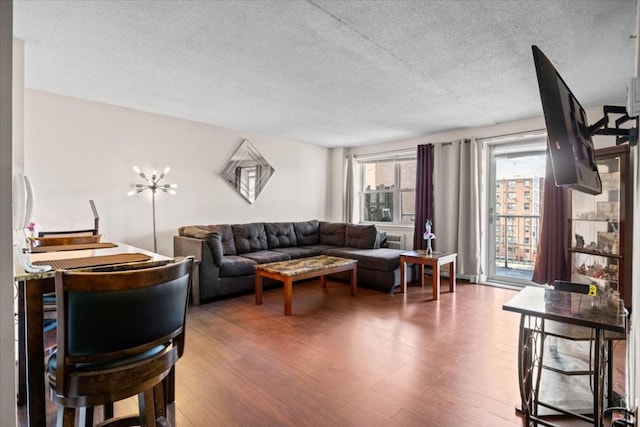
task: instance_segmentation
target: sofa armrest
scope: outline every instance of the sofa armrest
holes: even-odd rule
[[[199,305],[202,299],[213,297],[218,294],[219,284],[219,268],[214,261],[211,242],[203,239],[183,236],[174,236],[174,256],[193,256],[195,259],[192,280],[191,300],[194,305]]]

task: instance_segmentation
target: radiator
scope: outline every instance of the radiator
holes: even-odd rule
[[[387,244],[389,248],[396,249],[400,249],[404,250],[405,248],[405,235],[403,234],[387,234]]]

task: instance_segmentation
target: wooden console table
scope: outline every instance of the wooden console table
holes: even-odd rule
[[[424,288],[424,269],[425,265],[431,266],[433,270],[433,276],[432,280],[433,290],[433,299],[438,300],[440,295],[441,281],[440,275],[441,271],[441,266],[449,264],[450,292],[455,292],[456,284],[456,267],[457,253],[451,252],[433,252],[430,256],[423,250],[415,250],[408,252],[404,252],[400,254],[400,270],[401,274],[400,287],[400,293],[405,293],[407,288],[406,277],[406,267],[407,263],[411,263],[419,265],[419,271],[420,283]]]
[[[262,304],[262,278],[265,277],[284,282],[284,313],[287,317],[291,315],[292,296],[292,285],[294,281],[317,277],[320,277],[321,287],[326,287],[326,275],[346,271],[350,271],[351,296],[355,296],[357,292],[357,260],[322,255],[320,256],[255,265],[255,287],[256,305]]]

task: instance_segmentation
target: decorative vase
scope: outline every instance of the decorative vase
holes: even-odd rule
[[[432,255],[433,251],[432,250],[432,245],[431,243],[432,239],[426,239],[427,243],[426,254],[428,255]]]

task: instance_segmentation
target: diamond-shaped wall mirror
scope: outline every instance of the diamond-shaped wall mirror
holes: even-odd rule
[[[258,196],[264,188],[275,171],[274,169],[250,142],[249,140],[245,139],[231,157],[225,166],[221,174],[236,190],[240,194],[250,203],[254,203]]]

